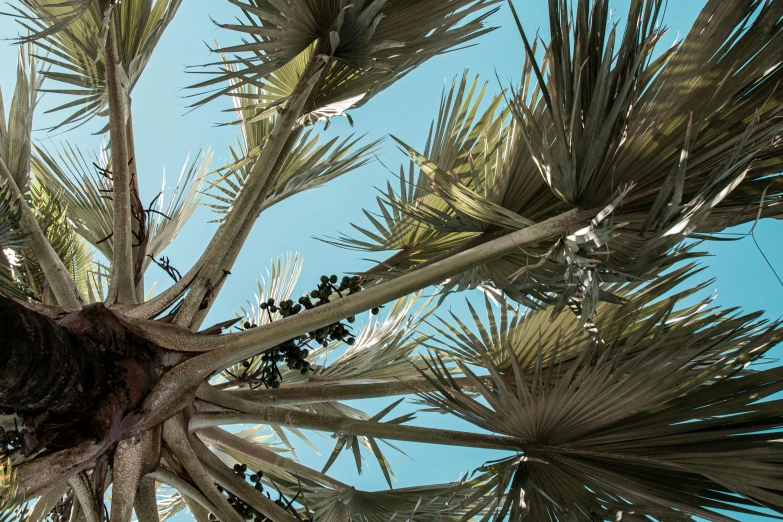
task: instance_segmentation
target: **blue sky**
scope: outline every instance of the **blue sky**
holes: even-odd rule
[[[162,171],[168,172],[168,185],[173,184],[188,153],[195,154],[199,147],[210,146],[215,150],[213,168],[223,164],[237,128],[214,126],[227,119],[228,100],[218,100],[193,112],[187,112],[186,86],[198,80],[184,68],[214,60],[204,42],[230,42],[234,36],[219,31],[208,17],[228,22],[238,11],[225,0],[186,0],[162,39],[133,94],[134,128],[143,201],[150,201],[159,190]],[[320,189],[290,199],[262,214],[212,313],[213,323],[233,316],[233,311],[252,296],[256,279],[276,256],[293,250],[302,253],[305,262],[300,289],[307,289],[322,274],[354,272],[370,266],[362,253],[340,250],[314,239],[350,231],[349,223],[366,224],[360,207],[375,208],[375,187],[383,186],[391,175],[376,161]],[[489,83],[489,92],[499,92],[495,74],[505,83],[517,81],[524,57],[521,41],[506,6],[489,21],[501,28],[479,40],[477,46],[434,59],[353,113],[354,129],[341,119],[321,135],[327,138],[351,133],[366,134],[367,141],[392,134],[411,145],[423,148],[431,120],[436,115],[442,88],[466,69]],[[717,303],[749,310],[764,309],[772,318],[782,314],[783,289],[749,238],[738,242],[706,245],[714,257],[706,258],[702,278],[717,278],[710,290],[717,291]],[[401,443],[412,460],[389,449],[387,455],[398,476],[395,487],[452,480],[498,454],[482,450],[458,450]],[[209,209],[201,208],[165,253],[183,274],[208,241],[215,226],[207,223],[216,217]],[[662,45],[667,46],[680,34],[686,33],[704,2],[699,0],[671,1],[664,22],[670,29]],[[357,475],[350,455],[343,455],[332,468],[339,477],[369,491],[386,487],[378,466],[370,462],[361,478]],[[764,221],[758,225],[756,238],[779,273],[783,273],[783,223]],[[516,2],[526,30],[547,37],[546,0],[526,0]],[[66,139],[87,150],[97,150],[102,138],[94,135],[104,123],[96,121],[62,136],[49,136],[43,131],[35,132],[35,139]],[[7,104],[10,100],[15,74],[16,48],[0,43],[0,84]],[[321,468],[334,442],[330,438],[317,445],[323,449],[319,457],[304,447],[298,452],[305,464]],[[406,159],[387,139],[382,155],[383,162],[394,170]],[[61,115],[44,114],[43,109],[36,114],[35,128],[46,128],[59,121]],[[0,36],[16,36],[18,28],[9,18],[0,16]],[[442,416],[420,417],[419,423],[442,427],[458,426]],[[167,276],[153,265],[147,273],[147,283],[168,284]],[[617,19],[624,19],[629,1],[613,2]],[[375,413],[391,400],[366,403],[367,412]],[[47,94],[40,109],[52,108],[54,100]],[[457,311],[462,307],[452,300]]]

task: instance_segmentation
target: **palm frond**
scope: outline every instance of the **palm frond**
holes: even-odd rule
[[[341,491],[330,490],[323,488],[308,490],[305,497],[314,503],[310,506],[316,519],[328,522],[340,522],[348,520],[354,522],[387,522],[391,520],[403,520],[421,522],[443,520],[448,520],[461,513],[457,508],[471,496],[474,481],[462,480],[453,483],[437,484],[397,489],[397,490],[367,492],[352,488]]]
[[[26,518],[27,505],[25,502],[23,491],[21,490],[19,480],[9,459],[4,458],[0,464],[0,522],[24,522]]]
[[[160,522],[164,522],[187,508],[187,507],[180,492],[174,488],[163,484],[159,484],[157,492],[157,503]]]
[[[103,152],[99,155],[84,152],[77,146],[66,142],[55,147],[52,153],[43,145],[35,144],[32,166],[33,175],[48,187],[55,187],[68,209],[69,219],[77,233],[90,243],[108,259],[112,259],[113,251],[113,208],[111,202],[112,185],[110,177],[102,174],[108,170],[111,160],[108,153]]]
[[[56,146],[52,152],[43,145],[36,145],[32,162],[32,170],[35,177],[48,186],[55,187],[68,210],[68,218],[77,233],[104,255],[108,259],[112,258],[113,248],[112,233],[113,229],[112,180],[105,174],[112,158],[104,151],[100,155],[85,153],[77,146],[66,142]],[[200,149],[192,159],[186,159],[176,183],[167,202],[165,169],[163,174],[161,191],[150,204],[147,214],[148,250],[152,255],[158,255],[168,246],[196,209],[202,197],[201,190],[213,155],[210,148]],[[152,261],[149,257],[145,260],[144,269],[148,268]]]
[[[170,244],[197,208],[203,195],[202,189],[213,155],[212,149],[208,148],[200,148],[192,160],[189,155],[184,163],[167,205],[165,204],[166,182],[165,169],[163,174],[161,190],[152,203],[157,203],[156,209],[151,203],[150,208],[153,212],[148,212],[148,250],[152,256],[159,254]],[[148,267],[152,260],[149,256],[145,261],[144,270]]]
[[[38,93],[41,88],[44,77],[38,69],[37,61],[33,53],[32,43],[20,44],[15,88],[12,96],[7,126],[2,93],[0,88],[0,157],[6,165],[20,191],[24,194],[27,190],[31,150],[30,137],[32,129],[33,115],[38,99]]]
[[[426,374],[438,391],[420,394],[424,400],[484,429],[518,437],[526,442],[525,460],[508,463],[521,469],[517,485],[511,484],[512,505],[524,500],[533,519],[571,520],[592,512],[609,519],[621,511],[656,517],[683,514],[718,520],[732,520],[718,512],[757,513],[760,505],[783,513],[782,481],[777,469],[781,458],[779,401],[771,397],[783,387],[781,368],[757,369],[750,365],[783,339],[782,323],[759,320],[759,314],[740,315],[731,310],[712,309],[678,315],[671,302],[646,319],[609,315],[616,332],[601,345],[587,340],[571,365],[556,347],[545,360],[541,348],[535,351],[536,364],[531,372],[521,366],[522,357],[507,353],[513,371],[502,373],[484,352],[481,363],[494,377],[491,385],[485,385],[461,362],[460,371],[472,381],[481,398],[462,392],[445,366],[430,361]]]
[[[25,236],[19,224],[20,206],[13,198],[7,184],[0,184],[0,292],[19,298],[26,298],[23,284],[19,279],[18,267],[20,263],[19,252],[25,245]]]
[[[366,215],[374,227],[372,231],[351,224],[357,230],[371,241],[355,239],[345,236],[328,242],[342,247],[370,251],[404,249],[433,255],[471,237],[487,228],[482,223],[476,222],[467,227],[457,224],[457,216],[449,210],[447,202],[438,194],[433,193],[428,175],[411,160],[406,173],[401,165],[399,176],[399,189],[396,194],[389,183],[378,203],[380,213],[378,219],[365,210]],[[502,147],[507,138],[510,110],[499,110],[503,97],[495,96],[482,108],[487,86],[479,83],[478,76],[471,81],[466,70],[459,82],[454,78],[449,89],[444,89],[437,119],[432,122],[422,158],[427,164],[446,173],[458,183],[465,181],[471,184],[475,178],[471,163],[481,150]]]
[[[421,340],[416,335],[416,329],[435,309],[431,306],[432,298],[427,299],[414,313],[413,309],[422,295],[421,291],[395,301],[382,321],[379,314],[375,320],[371,318],[356,338],[355,343],[347,347],[343,353],[331,363],[318,366],[315,373],[309,380],[344,382],[349,381],[395,380],[418,375],[409,363],[418,358],[413,355]]]
[[[243,10],[244,19],[235,24],[219,24],[222,28],[242,34],[243,43],[221,48],[220,52],[233,56],[232,62],[242,68],[233,71],[223,67],[209,79],[192,86],[200,89],[213,87],[232,79],[233,84],[204,96],[197,104],[204,103],[223,94],[229,94],[249,83],[262,84],[273,73],[306,53],[321,36],[329,35],[331,63],[314,101],[316,118],[357,107],[430,58],[458,47],[487,32],[483,22],[495,10],[487,10],[496,0],[471,0],[420,2],[409,0],[355,0],[350,3],[327,0],[286,0],[282,2],[261,0],[236,1],[232,2]]]
[[[398,451],[404,454],[401,449],[386,441],[377,441],[372,437],[342,434],[333,434],[336,441],[335,447],[327,460],[322,471],[324,473],[331,467],[343,450],[351,450],[358,473],[362,475],[362,463],[364,459],[361,450],[362,445],[374,456],[382,471],[389,488],[392,488],[392,478],[397,479],[390,465],[377,443],[383,442]],[[324,403],[303,405],[302,409],[328,415],[349,416],[347,417],[363,420],[370,420],[379,422],[405,399],[399,399],[372,416],[356,409],[340,403]],[[416,415],[406,414],[387,421],[394,424],[401,424],[414,419]]]
[[[28,192],[29,204],[37,219],[38,223],[46,238],[68,271],[71,278],[75,280],[81,290],[87,290],[87,272],[92,263],[92,251],[88,243],[75,233],[68,219],[67,209],[59,195],[51,191],[48,186],[34,179],[31,184]],[[42,270],[32,253],[26,249],[21,249],[20,273],[25,281],[25,286],[32,290],[38,299],[49,299],[42,294],[48,294],[48,285]]]
[[[284,162],[278,175],[264,202],[262,210],[270,207],[294,195],[309,189],[316,188],[336,178],[365,165],[370,161],[382,140],[378,140],[359,146],[360,137],[356,138],[352,135],[341,141],[336,138],[319,145],[319,135],[308,129],[302,136]],[[256,135],[262,141],[251,147],[249,142],[238,142],[237,147],[229,147],[234,161],[219,171],[209,187],[215,189],[208,193],[215,203],[206,204],[220,214],[229,212],[268,134]],[[271,130],[270,124],[265,131]]]
[[[652,60],[655,45],[662,37],[659,0],[633,2],[621,37],[608,23],[608,2],[577,1],[570,22],[564,1],[550,0],[551,41],[539,62],[539,50],[525,38],[526,61],[519,89],[506,97],[511,115],[498,129],[502,139],[487,131],[483,137],[498,144],[473,151],[453,166],[443,166],[428,155],[405,146],[404,151],[426,176],[419,196],[389,194],[381,208],[386,224],[367,214],[377,231],[359,229],[369,240],[344,238],[336,243],[364,250],[403,249],[406,267],[441,254],[433,245],[455,247],[489,234],[526,227],[525,220],[539,222],[575,207],[598,208],[626,193],[616,206],[600,248],[586,237],[556,254],[557,240],[538,244],[475,269],[449,281],[450,288],[473,288],[489,282],[526,306],[575,300],[590,308],[598,278],[607,283],[626,281],[660,270],[694,252],[676,248],[687,236],[708,234],[761,216],[778,216],[783,209],[780,92],[775,89],[783,72],[770,46],[782,38],[778,10],[769,3],[709,1],[690,34],[680,44]],[[439,122],[462,105],[444,96]],[[595,268],[575,272],[570,259]],[[400,241],[412,232],[418,235],[415,241]],[[422,186],[411,177],[408,186]],[[583,279],[576,288],[568,281]]]
[[[48,89],[44,91],[77,97],[49,111],[73,110],[57,127],[82,124],[97,115],[104,115],[107,108],[106,79],[103,50],[108,23],[115,23],[119,40],[118,44],[125,94],[129,95],[140,77],[165,29],[176,13],[182,0],[125,0],[114,5],[104,14],[95,0],[80,0],[64,3],[59,0],[29,0],[24,2],[24,8],[15,7],[19,23],[31,32],[30,38],[43,53],[36,57],[52,68],[42,71],[43,76],[68,86],[58,89]]]
[[[475,328],[470,328],[456,315],[450,312],[451,320],[438,317],[439,324],[431,324],[438,335],[432,336],[429,347],[439,352],[453,355],[467,364],[481,365],[484,357],[488,357],[500,372],[512,371],[511,353],[526,374],[532,373],[538,364],[548,364],[554,352],[558,353],[558,366],[565,367],[576,359],[583,349],[591,343],[603,343],[617,335],[619,328],[627,328],[629,335],[646,320],[675,303],[681,302],[705,288],[706,282],[681,291],[675,291],[676,287],[700,271],[694,264],[688,264],[663,274],[629,283],[602,284],[600,290],[605,300],[597,305],[593,321],[587,328],[580,328],[580,318],[575,314],[555,313],[554,307],[541,307],[534,309],[511,305],[502,293],[496,297],[498,306],[497,313],[489,295],[485,295],[486,322],[481,318],[471,303],[467,302]],[[709,299],[668,313],[671,322],[696,317],[710,303]]]

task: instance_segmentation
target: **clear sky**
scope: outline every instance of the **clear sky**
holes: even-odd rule
[[[162,171],[168,172],[168,187],[174,182],[187,155],[209,145],[216,151],[212,167],[218,167],[229,157],[227,145],[238,129],[214,125],[227,120],[228,99],[219,100],[187,114],[186,86],[197,81],[184,67],[214,61],[203,42],[231,42],[233,37],[216,28],[210,20],[230,21],[239,11],[225,0],[185,0],[164,36],[132,95],[137,156],[143,200],[150,201],[159,190]],[[375,189],[392,176],[376,161],[320,189],[290,199],[262,214],[212,313],[212,323],[233,317],[233,311],[252,297],[256,279],[276,255],[295,250],[303,254],[305,264],[299,289],[308,289],[321,274],[354,272],[370,266],[361,252],[343,251],[314,239],[350,231],[349,223],[366,224],[361,208],[375,209]],[[335,122],[322,136],[344,136],[354,131],[370,140],[391,134],[422,149],[431,120],[437,113],[442,87],[466,69],[489,82],[489,92],[499,92],[495,73],[505,83],[517,81],[524,58],[523,47],[506,5],[489,21],[500,29],[480,39],[477,46],[432,60],[352,114],[356,126],[352,130],[343,119]],[[715,277],[718,303],[748,310],[763,309],[775,318],[782,313],[783,290],[749,238],[739,242],[710,244],[706,246],[715,256],[702,261],[708,266],[702,277]],[[396,487],[453,480],[498,454],[484,450],[458,450],[401,443],[412,460],[389,449],[385,453],[397,474]],[[208,242],[215,225],[206,223],[216,217],[206,207],[198,211],[165,253],[183,274]],[[667,46],[679,35],[686,33],[705,1],[699,0],[670,1],[664,22],[671,28],[662,45]],[[351,455],[342,455],[332,469],[340,478],[366,490],[385,488],[385,481],[376,463],[370,461],[361,477],[357,476]],[[756,238],[779,273],[783,273],[783,223],[766,221],[759,225]],[[516,2],[526,30],[547,37],[546,0],[521,0]],[[16,48],[0,43],[0,84],[7,104],[10,100],[15,76]],[[97,150],[102,138],[91,134],[102,128],[103,122],[96,121],[58,138],[74,142],[86,150]],[[320,469],[334,444],[330,438],[316,444],[322,449],[320,457],[303,446],[298,452],[304,463]],[[405,157],[387,140],[382,157],[386,165],[396,170]],[[46,128],[57,122],[63,116],[46,114],[41,110],[36,114],[35,129]],[[0,36],[14,37],[19,30],[12,20],[0,16]],[[167,276],[154,265],[147,273],[147,283],[168,284]],[[418,420],[443,428],[457,425],[441,416],[426,415]],[[616,19],[624,19],[629,0],[614,1]],[[363,405],[372,414],[390,402],[386,400]],[[54,98],[48,95],[42,100],[41,109],[53,107]],[[33,135],[38,140],[59,139],[40,131]],[[458,311],[460,298],[451,302]]]

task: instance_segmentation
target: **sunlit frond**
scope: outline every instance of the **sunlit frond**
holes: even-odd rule
[[[161,189],[154,202],[156,206],[151,205],[153,212],[148,213],[148,251],[151,256],[159,255],[173,240],[198,207],[202,197],[202,189],[213,155],[209,147],[205,149],[199,149],[193,159],[186,158],[176,184],[172,190],[168,204],[165,203],[167,189],[165,169],[163,175]],[[148,256],[145,261],[144,268],[148,267],[152,259]]]
[[[254,301],[247,300],[247,308],[240,307],[241,314],[236,312],[236,316],[241,319],[242,327],[247,329],[252,325],[263,325],[282,318],[279,311],[273,313],[268,309],[261,309],[260,304],[272,299],[277,303],[291,298],[302,270],[303,258],[299,253],[289,253],[285,256],[281,255],[271,261],[271,267],[266,269],[266,277],[262,275],[260,280],[256,280],[256,291],[254,295]],[[245,367],[239,363],[228,368],[220,375],[228,381],[234,380],[235,376],[254,372],[263,364],[261,357],[255,357],[248,361],[251,366]],[[296,378],[299,372],[292,372],[288,377]],[[280,368],[285,380],[287,369]]]
[[[23,491],[20,487],[19,479],[10,460],[4,457],[0,463],[0,522],[25,522],[27,505],[24,501],[24,496]]]
[[[331,363],[320,366],[310,380],[329,381],[402,379],[413,374],[409,362],[418,345],[419,339],[414,340],[416,329],[434,310],[430,305],[433,298],[426,300],[414,313],[413,308],[421,297],[422,291],[407,297],[396,300],[381,321],[380,314],[374,321],[372,317],[358,335],[354,344],[347,347],[343,353]]]

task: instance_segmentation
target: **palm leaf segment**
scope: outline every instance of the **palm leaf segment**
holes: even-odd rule
[[[45,77],[65,84],[69,87],[44,91],[75,96],[74,100],[57,107],[50,111],[72,111],[58,126],[82,124],[96,115],[104,115],[108,105],[103,49],[109,17],[100,9],[98,0],[80,0],[76,2],[63,2],[59,0],[24,0],[24,9],[16,8],[20,23],[31,32],[30,40],[34,40],[43,53],[37,56],[43,63],[53,66],[42,73]],[[117,28],[119,54],[125,94],[129,96],[150,58],[163,32],[175,14],[182,0],[124,0],[113,5],[108,13]]]
[[[567,332],[553,343],[551,331],[524,329],[528,320],[536,326],[536,314],[524,318],[515,326],[528,332],[526,345],[508,335],[505,353],[485,350],[481,342],[472,340],[466,362],[458,362],[460,371],[471,383],[471,394],[460,388],[447,368],[433,360],[423,372],[437,391],[419,394],[426,402],[489,431],[518,437],[526,447],[525,454],[487,467],[479,511],[486,509],[527,516],[532,520],[603,520],[623,516],[687,519],[693,516],[716,520],[733,520],[720,512],[757,513],[760,506],[783,512],[783,498],[779,487],[780,440],[780,400],[771,397],[783,387],[781,368],[757,368],[765,352],[782,339],[781,322],[766,323],[758,314],[741,315],[732,310],[709,308],[707,300],[696,307],[674,308],[682,294],[653,303],[641,290],[628,294],[628,304],[605,306],[599,328],[601,343],[586,335],[574,343]],[[489,385],[475,376],[465,363],[483,365],[493,377]],[[663,283],[665,287],[685,275],[679,272]],[[465,341],[453,353],[466,353]]]
[[[44,78],[38,68],[31,44],[20,45],[16,83],[9,109],[7,125],[2,93],[0,89],[0,157],[4,162],[20,190],[24,193],[27,188],[30,159],[30,134],[32,130],[33,113],[38,101],[38,92],[42,85]]]
[[[589,239],[596,229],[574,244],[543,243],[491,263],[451,281],[449,286],[470,287],[489,281],[526,305],[575,293],[564,281],[577,259],[599,266],[602,281],[621,281],[665,266],[673,257],[664,255],[690,234],[707,234],[763,216],[781,215],[781,146],[780,93],[774,89],[783,74],[778,58],[767,43],[782,42],[778,8],[771,3],[747,1],[709,2],[686,39],[654,60],[651,53],[663,34],[657,25],[661,2],[654,0],[632,3],[623,39],[607,26],[608,2],[578,2],[571,22],[562,1],[550,0],[551,41],[540,64],[534,58],[538,46],[525,40],[527,58],[519,90],[506,95],[508,104],[475,121],[470,105],[480,100],[465,84],[444,94],[441,111],[423,154],[400,142],[403,150],[420,169],[418,177],[411,172],[396,195],[389,189],[381,203],[382,220],[368,215],[376,230],[359,229],[365,239],[340,238],[336,243],[365,250],[404,249],[409,264],[421,261],[487,231],[521,228],[574,208],[599,208],[615,198],[619,191],[629,191],[612,218],[622,227],[605,229],[605,237]],[[476,146],[460,149],[456,161],[446,162],[433,153],[432,143],[459,143],[468,124],[482,135]],[[499,120],[491,129],[482,128],[489,117]],[[518,267],[534,265],[521,274]]]
[[[306,61],[314,50],[313,44],[320,38],[328,38],[332,61],[314,100],[315,118],[341,113],[350,108],[359,106],[431,57],[455,48],[487,32],[483,22],[493,11],[487,10],[497,0],[437,0],[429,2],[408,0],[231,0],[242,9],[246,20],[236,24],[219,24],[224,28],[241,33],[244,39],[242,44],[222,48],[222,52],[234,55],[232,62],[242,67],[237,70],[224,69],[210,79],[193,86],[200,89],[213,87],[233,78],[236,82],[205,96],[197,103],[203,103],[223,94],[232,93],[246,84],[271,84],[275,93],[267,103],[277,103],[291,92],[298,77],[272,74],[295,60]]]

